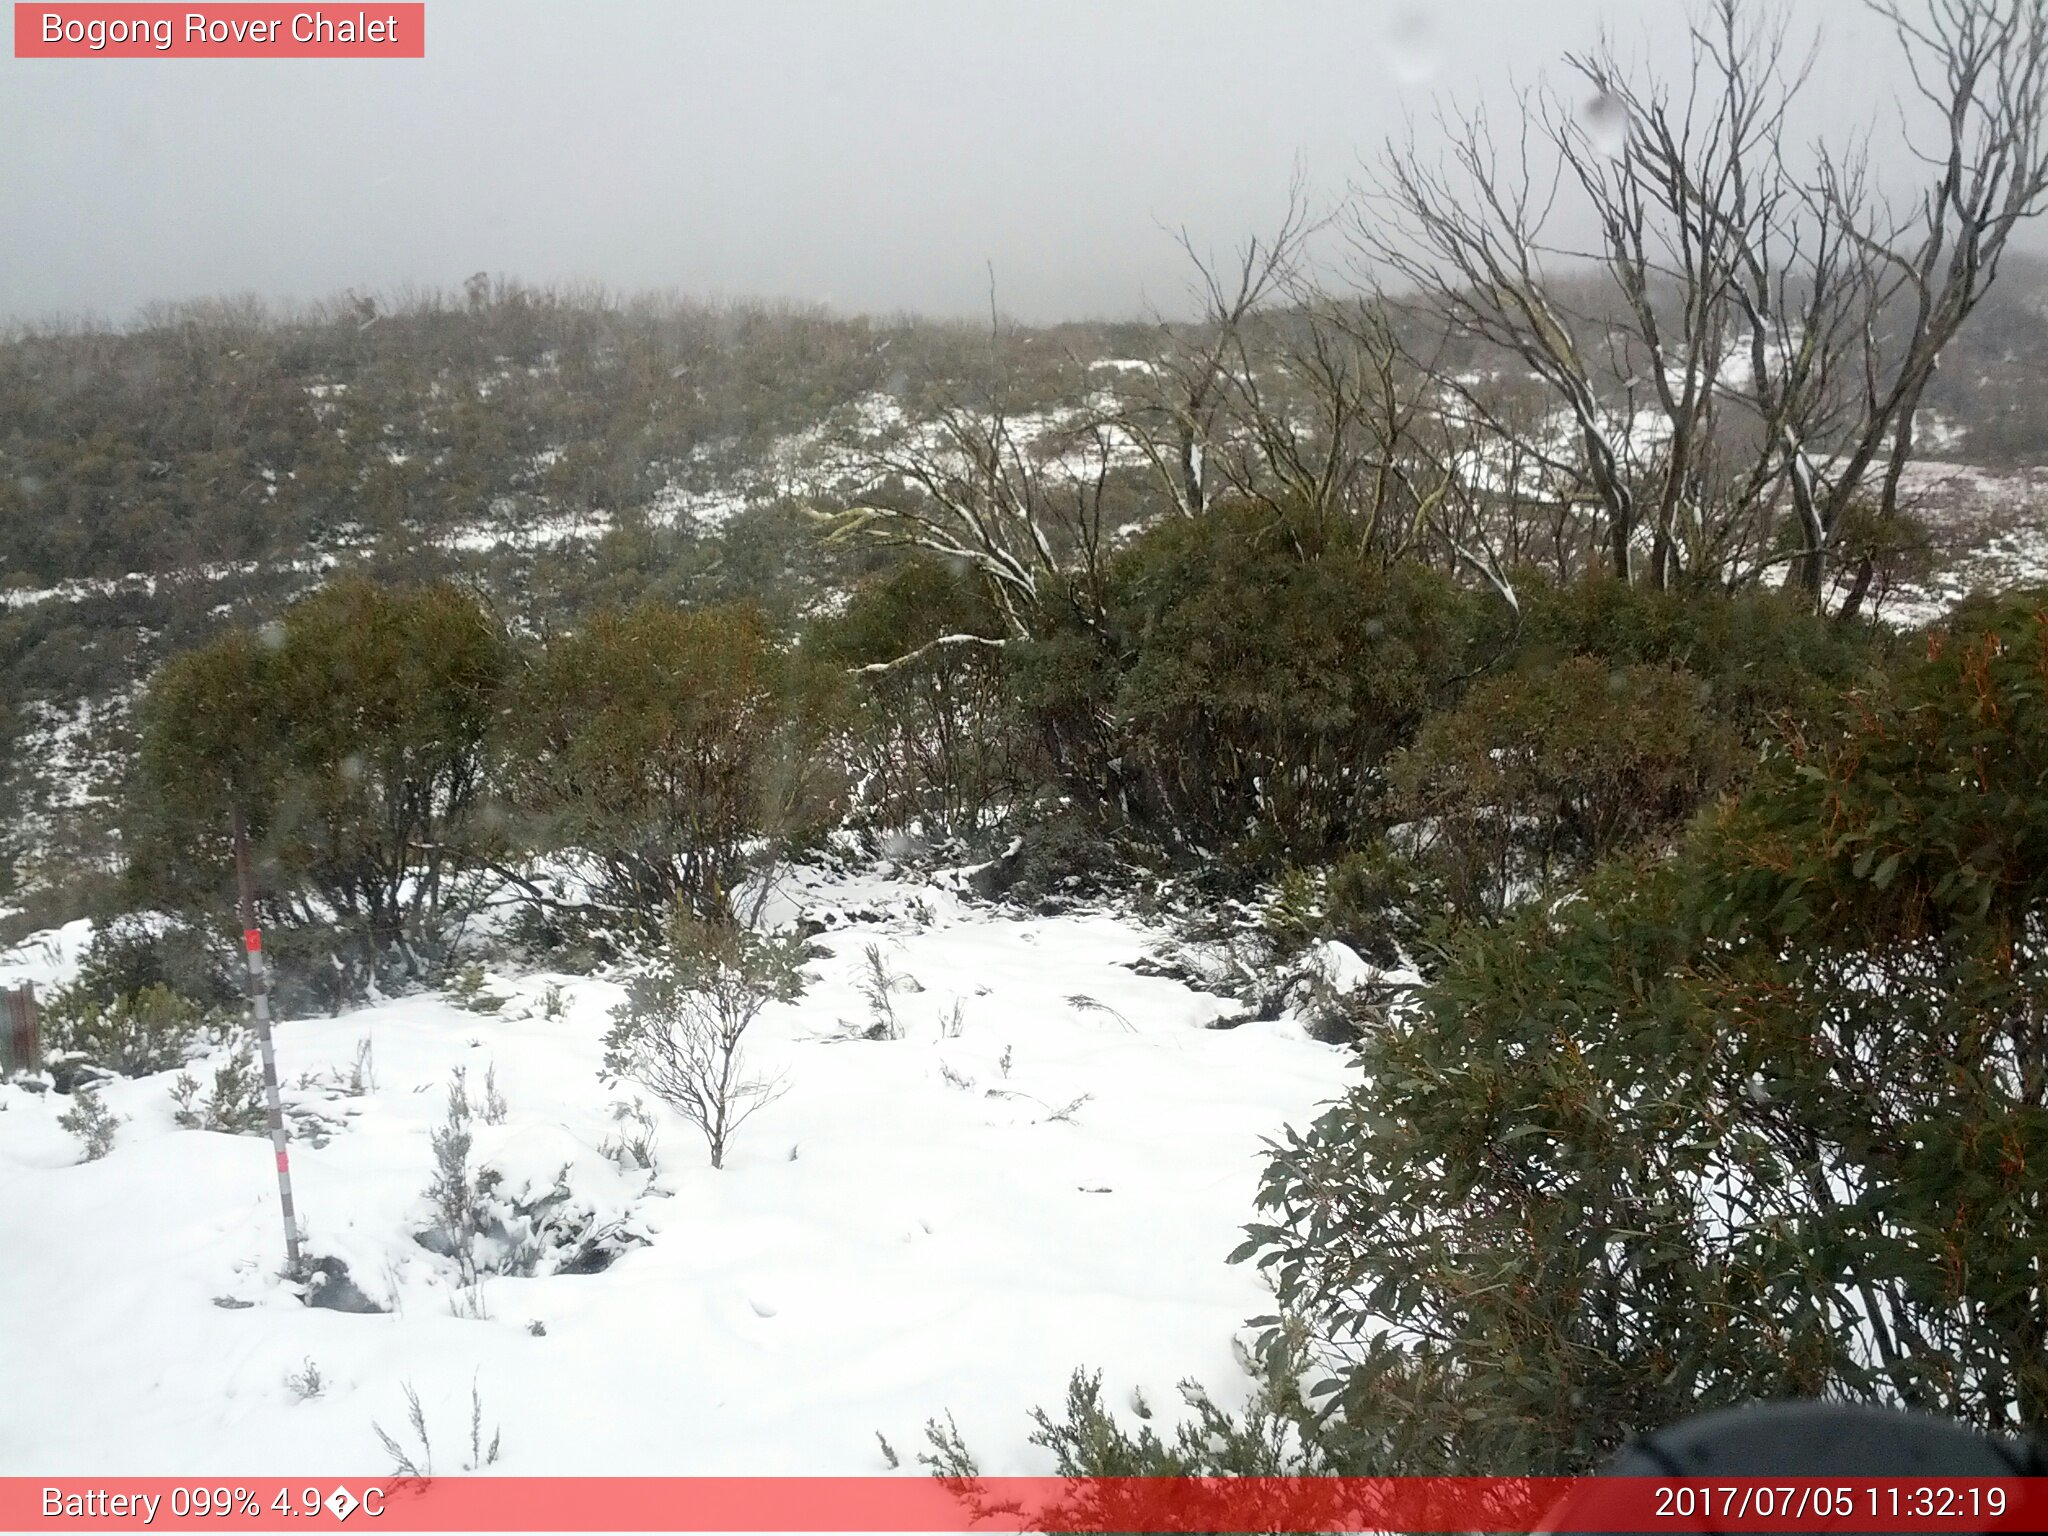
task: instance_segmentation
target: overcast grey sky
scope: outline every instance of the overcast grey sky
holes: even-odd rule
[[[0,316],[87,312],[119,320],[147,300],[239,292],[294,299],[412,284],[452,288],[479,268],[532,280],[589,279],[614,287],[824,301],[844,310],[972,311],[985,305],[989,262],[1004,309],[1032,319],[1177,307],[1186,272],[1164,225],[1222,247],[1272,222],[1298,155],[1316,184],[1336,190],[1366,151],[1443,91],[1488,97],[1594,39],[1602,22],[1655,51],[1679,36],[1680,0],[827,0],[428,0],[425,61],[0,60]],[[1846,0],[1794,0],[1794,15],[1829,27],[1832,52],[1818,84],[1832,110],[1865,113],[1885,95],[1880,52]]]

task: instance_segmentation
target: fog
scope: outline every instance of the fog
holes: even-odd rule
[[[618,0],[430,0],[425,60],[13,60],[0,61],[0,315],[125,317],[148,301],[247,292],[281,300],[459,284],[469,273],[829,304],[843,310],[967,313],[989,302],[1028,320],[1179,309],[1188,270],[1171,232],[1222,248],[1276,219],[1297,162],[1317,189],[1335,194],[1377,143],[1426,118],[1438,97],[1497,102],[1609,26],[1623,44],[1668,59],[1679,44],[1684,8],[1675,0],[1440,0],[1427,6],[1353,0]],[[1793,3],[1801,32],[1827,28],[1814,110],[1846,127],[1863,124],[1889,95],[1885,45],[1847,0]]]

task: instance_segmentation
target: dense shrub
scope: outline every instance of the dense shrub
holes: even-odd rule
[[[1011,691],[999,617],[972,578],[931,561],[918,559],[857,590],[844,612],[818,626],[808,642],[820,660],[848,671],[856,704],[842,743],[858,815],[874,826],[895,829],[917,826],[934,836],[971,836],[993,826],[1028,784],[1029,756]]]
[[[1414,822],[1413,839],[1421,859],[1463,915],[1497,920],[1519,890],[1544,888],[1618,850],[1667,836],[1733,779],[1744,754],[1735,729],[1710,713],[1709,687],[1690,673],[1662,665],[1609,666],[1597,658],[1579,655],[1551,668],[1520,672],[1475,686],[1459,706],[1432,717],[1394,766],[1395,798],[1400,814]]]
[[[1598,576],[1564,587],[1531,572],[1517,579],[1522,611],[1515,616],[1488,609],[1489,623],[1503,632],[1481,641],[1511,669],[1526,671],[1581,656],[1596,656],[1614,667],[1657,666],[1680,668],[1702,681],[1704,708],[1752,744],[1771,739],[1785,720],[1808,721],[1828,715],[1844,689],[1865,682],[1895,643],[1886,631],[1864,625],[1835,623],[1794,599],[1773,591],[1659,591]]]
[[[528,669],[516,696],[507,746],[507,789],[524,816],[529,847],[579,850],[595,861],[600,900],[657,922],[680,900],[706,919],[723,920],[755,857],[828,822],[835,805],[828,755],[829,699],[815,672],[779,647],[757,611],[744,607],[684,611],[648,605],[623,613],[602,611],[580,630],[552,639]]]
[[[1122,653],[1102,706],[1113,724],[1127,812],[1180,847],[1217,852],[1233,848],[1252,863],[1311,862],[1366,840],[1382,822],[1386,761],[1454,691],[1464,662],[1473,598],[1417,564],[1382,567],[1339,545],[1299,546],[1288,524],[1256,509],[1232,508],[1156,526],[1117,558],[1109,574],[1109,623]]]
[[[472,877],[501,841],[488,813],[488,741],[507,655],[496,626],[472,596],[448,585],[396,589],[350,578],[307,598],[263,634],[240,629],[168,663],[153,680],[144,704],[132,868],[140,896],[179,910],[223,913],[234,888],[230,828],[238,812],[250,830],[265,926],[285,930],[271,957],[351,996],[373,980],[419,980],[437,965],[442,920],[473,897]]]
[[[1413,1010],[1367,1040],[1361,1086],[1274,1149],[1248,1244],[1331,1368],[1325,1430],[1393,1471],[1583,1470],[1627,1435],[1713,1405],[1779,1395],[1834,1395],[1915,1405],[1987,1429],[2048,1429],[2048,1319],[2037,1277],[2048,1201],[2048,1087],[2038,1022],[2048,1011],[2048,614],[2020,601],[1976,616],[1888,686],[1856,699],[1839,730],[1809,734],[1769,760],[1758,783],[1668,862],[1625,859],[1598,870],[1574,899],[1521,909],[1499,928],[1467,928]]]
[[[1427,946],[1438,916],[1452,904],[1442,881],[1429,866],[1380,839],[1319,869],[1290,868],[1280,876],[1264,911],[1263,924],[1280,954],[1290,954],[1313,942],[1327,940],[1343,943],[1374,964],[1389,969],[1416,959]]]
[[[131,1076],[147,1075],[182,1066],[189,1053],[211,1034],[219,1034],[226,1024],[225,1017],[161,985],[151,985],[131,994],[103,998],[84,988],[60,988],[44,1004],[41,1011],[47,1046],[53,1056],[76,1056],[104,1070]]]
[[[233,1010],[240,1002],[239,978],[230,974],[223,951],[202,928],[174,920],[131,915],[116,918],[97,929],[82,956],[70,991],[104,1004],[159,986],[212,1010]]]

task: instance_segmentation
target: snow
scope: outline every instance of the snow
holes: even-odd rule
[[[30,936],[11,948],[0,952],[0,989],[13,989],[32,983],[40,991],[47,991],[76,973],[81,958],[92,937],[93,925],[89,919],[78,919],[58,928],[45,930]]]
[[[1901,496],[1931,531],[1938,557],[1938,569],[1924,581],[1900,583],[1880,613],[1886,621],[1903,628],[1933,623],[1971,592],[2048,583],[2048,465],[1998,471],[1968,464],[1924,461],[1909,464],[1901,484]]]
[[[1285,1020],[1214,1030],[1231,1002],[1129,967],[1169,936],[1113,909],[1034,915],[973,904],[956,877],[806,870],[790,878],[773,916],[825,924],[804,997],[765,1013],[748,1040],[756,1069],[784,1077],[788,1091],[741,1129],[720,1172],[692,1128],[643,1091],[602,1084],[597,1071],[617,978],[492,974],[487,991],[509,1000],[487,1015],[427,994],[277,1027],[298,1199],[312,1251],[346,1260],[355,1283],[392,1312],[358,1316],[303,1307],[278,1275],[281,1242],[272,1164],[264,1140],[176,1128],[165,1075],[110,1084],[103,1102],[125,1120],[109,1157],[86,1164],[56,1122],[64,1097],[0,1088],[0,1380],[0,1472],[209,1474],[388,1468],[371,1422],[404,1439],[405,1383],[418,1389],[442,1471],[463,1459],[473,1379],[511,1474],[858,1474],[884,1471],[874,1433],[886,1434],[913,1476],[925,1420],[950,1409],[991,1473],[1051,1470],[1027,1440],[1029,1408],[1057,1401],[1074,1366],[1104,1367],[1109,1387],[1171,1404],[1178,1379],[1200,1377],[1227,1403],[1250,1390],[1232,1342],[1245,1319],[1271,1308],[1256,1272],[1222,1262],[1252,1215],[1261,1141],[1345,1088],[1350,1057]],[[487,1277],[480,1318],[461,1314],[454,1264],[414,1241],[428,1223],[429,1141],[458,1066],[478,1107],[488,1069],[510,1110],[501,1125],[475,1121],[475,1162],[498,1170],[500,1200],[560,1192],[578,1219],[644,1236],[601,1273]],[[59,981],[74,967],[87,930],[77,924],[0,955],[0,976]],[[870,1015],[857,983],[871,944],[899,976],[900,1040],[860,1039]],[[636,1096],[657,1117],[652,1176],[603,1152]],[[375,1088],[350,1095],[351,1062],[368,1040]],[[327,1385],[308,1400],[286,1383],[310,1358]]]
[[[1309,953],[1309,962],[1327,981],[1334,990],[1341,994],[1379,979],[1382,974],[1367,962],[1351,947],[1335,940],[1323,940],[1312,946]]]

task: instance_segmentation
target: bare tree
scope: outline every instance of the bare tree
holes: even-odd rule
[[[873,537],[936,554],[979,572],[1011,638],[1036,633],[1056,591],[1081,603],[1083,620],[1099,620],[1092,580],[1064,581],[1075,570],[1092,577],[1104,554],[1104,498],[1117,456],[1116,432],[1083,404],[1086,382],[1076,383],[1060,406],[1020,411],[1010,364],[1012,331],[998,311],[991,277],[988,376],[854,455],[863,483],[850,508],[835,518],[834,538]],[[1003,645],[982,635],[947,635],[932,645]],[[1070,357],[1079,379],[1086,372]]]
[[[1176,236],[1195,274],[1191,289],[1198,316],[1191,324],[1158,324],[1162,344],[1143,379],[1112,408],[1107,419],[1149,464],[1171,507],[1181,516],[1196,517],[1206,510],[1212,497],[1212,463],[1226,442],[1233,395],[1242,387],[1248,367],[1247,333],[1261,313],[1299,283],[1304,246],[1319,224],[1311,212],[1304,176],[1297,169],[1282,216],[1271,236],[1245,241],[1227,262],[1202,255],[1185,229]]]
[[[1448,148],[1433,161],[1412,144],[1391,147],[1355,203],[1349,233],[1372,278],[1405,282],[1449,333],[1539,380],[1557,416],[1532,433],[1494,415],[1484,372],[1435,370],[1446,414],[1506,435],[1567,502],[1596,512],[1611,566],[1624,580],[1740,582],[1783,562],[1788,581],[1819,602],[1828,589],[1834,544],[1860,507],[1887,523],[1896,513],[1916,412],[1944,347],[1989,287],[2014,227],[2043,210],[2048,178],[2043,96],[2048,87],[2048,0],[1933,0],[1929,8],[1866,0],[1894,32],[1928,129],[1902,118],[1900,134],[1929,179],[1907,203],[1876,186],[1861,141],[1795,149],[1789,120],[1813,58],[1792,53],[1783,21],[1744,0],[1711,0],[1691,23],[1691,69],[1677,88],[1641,76],[1608,43],[1566,60],[1571,87],[1525,93],[1513,140],[1498,140],[1483,112],[1438,114]],[[1567,203],[1592,216],[1598,240],[1587,250],[1551,237]],[[1871,576],[1857,571],[1840,605],[1853,611]]]
[[[837,534],[869,533],[965,563],[986,578],[991,595],[1010,635],[1033,634],[1052,588],[1069,569],[1095,572],[1104,553],[1103,506],[1116,449],[1111,427],[1098,421],[1037,415],[1021,420],[999,393],[982,406],[948,403],[886,444],[865,452],[869,484]],[[1093,583],[1083,581],[1071,590],[1085,602],[1092,601]],[[980,637],[945,637],[945,643],[989,643]]]
[[[1282,217],[1271,236],[1249,240],[1225,260],[1204,256],[1184,231],[1179,240],[1196,275],[1190,285],[1201,313],[1190,325],[1160,325],[1163,344],[1133,389],[1123,391],[1104,420],[1142,455],[1172,512],[1199,517],[1221,495],[1268,507],[1296,539],[1340,540],[1389,560],[1418,548],[1447,486],[1442,457],[1422,445],[1436,429],[1427,373],[1409,364],[1395,340],[1391,311],[1376,295],[1333,293],[1316,279],[1311,243],[1330,221],[1314,214],[1298,173]]]

